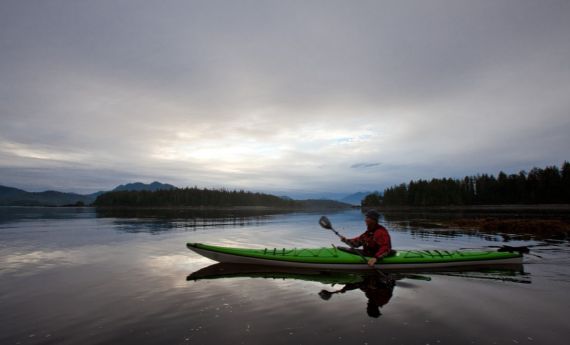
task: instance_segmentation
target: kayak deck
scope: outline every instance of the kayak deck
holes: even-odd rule
[[[236,248],[216,246],[198,243],[187,243],[188,248],[203,256],[219,262],[291,267],[319,268],[324,269],[367,269],[367,265],[359,255],[347,252],[334,247],[308,248],[276,248],[254,249]],[[436,268],[445,267],[472,266],[472,265],[483,266],[494,264],[522,264],[522,254],[518,253],[475,250],[464,251],[432,250],[400,250],[394,254],[379,260],[376,265],[379,269]]]

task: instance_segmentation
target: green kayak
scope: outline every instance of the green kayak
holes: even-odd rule
[[[217,246],[198,243],[186,243],[189,249],[207,258],[224,263],[246,264],[255,265],[335,270],[365,270],[369,268],[360,256],[336,247],[308,248],[295,248],[291,249],[283,248],[248,249]],[[476,266],[481,267],[493,265],[522,265],[522,254],[518,252],[481,250],[399,250],[392,255],[379,260],[376,265],[377,269],[386,270],[393,269],[397,270],[414,269],[435,269],[455,267]]]

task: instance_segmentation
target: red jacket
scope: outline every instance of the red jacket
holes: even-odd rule
[[[382,257],[390,253],[392,249],[390,236],[386,228],[378,224],[376,228],[368,229],[365,233],[355,238],[347,240],[355,247],[363,246],[364,251],[365,255],[370,256],[377,258]]]

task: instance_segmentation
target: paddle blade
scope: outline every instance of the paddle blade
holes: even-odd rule
[[[332,225],[330,221],[326,216],[322,216],[319,220],[319,222],[320,226],[326,229],[332,229]]]
[[[321,298],[326,301],[327,300],[328,300],[332,297],[332,293],[326,290],[322,290],[318,293]]]

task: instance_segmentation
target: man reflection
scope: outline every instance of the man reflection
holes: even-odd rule
[[[348,291],[359,289],[363,291],[368,299],[366,311],[370,317],[377,318],[381,315],[380,308],[387,304],[393,295],[393,290],[395,286],[395,280],[388,276],[373,275],[363,276],[363,281],[358,283],[350,283],[344,286],[342,289],[331,292],[326,290],[319,291],[319,296],[324,300],[329,300],[333,294],[344,293]]]

